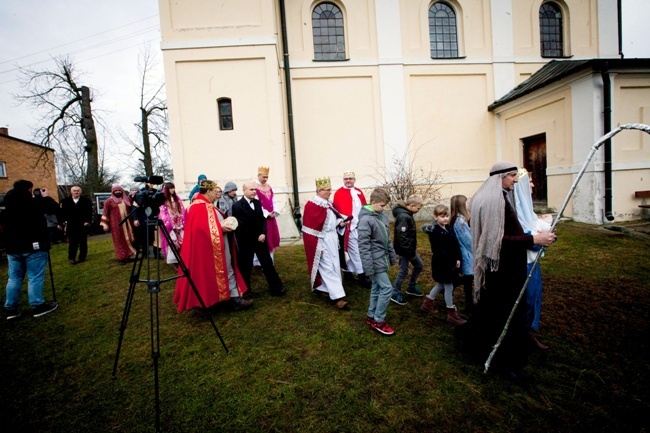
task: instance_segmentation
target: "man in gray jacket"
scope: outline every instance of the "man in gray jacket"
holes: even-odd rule
[[[377,188],[370,194],[370,205],[365,205],[359,213],[358,231],[359,249],[364,274],[372,278],[372,284],[370,298],[370,304],[366,320],[366,324],[376,331],[386,335],[392,335],[395,331],[389,327],[385,320],[387,308],[393,289],[387,272],[390,266],[396,264],[396,255],[389,235],[388,220],[383,212],[390,200],[388,192],[382,188]]]

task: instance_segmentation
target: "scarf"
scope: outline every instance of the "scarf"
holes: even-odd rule
[[[509,173],[518,170],[514,164],[502,161],[494,164],[490,171],[490,176],[479,188],[471,200],[471,219],[472,247],[474,258],[475,300],[477,301],[484,286],[486,272],[499,270],[499,258],[504,231],[505,213],[504,192],[501,180]],[[511,198],[511,204],[515,200]]]

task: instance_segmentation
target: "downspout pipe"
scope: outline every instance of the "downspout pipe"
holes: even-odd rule
[[[615,220],[612,211],[612,160],[611,139],[607,139],[604,143],[604,164],[605,186],[605,218],[609,221]],[[611,130],[612,115],[611,104],[611,81],[607,63],[606,61],[601,71],[601,76],[603,84],[603,111],[604,135],[608,134]]]
[[[621,59],[624,58],[623,48],[622,33],[622,5],[621,0],[617,0],[617,4],[618,26],[618,41],[619,55]]]
[[[289,59],[288,42],[286,25],[285,0],[279,0],[283,53],[283,57],[285,80],[285,85],[287,105],[287,110],[291,164],[294,202],[293,205],[293,216],[296,226],[300,232],[302,227],[301,218],[298,180],[294,130],[291,87],[291,80]]]

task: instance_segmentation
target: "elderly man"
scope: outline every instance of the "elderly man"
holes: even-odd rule
[[[346,294],[342,285],[338,252],[338,241],[337,228],[343,230],[347,222],[343,221],[342,215],[334,210],[329,199],[331,192],[330,178],[318,178],[316,182],[316,195],[305,205],[302,230],[303,234],[303,240],[312,290],[316,294],[320,294],[329,298],[335,307],[341,310],[348,309],[347,303],[344,299]]]
[[[247,309],[252,306],[253,301],[242,299],[248,287],[233,258],[235,251],[234,245],[230,244],[223,233],[231,230],[221,226],[218,211],[213,204],[216,199],[216,183],[204,178],[199,185],[199,190],[196,194],[187,214],[181,258],[188,268],[191,277],[204,303],[208,308],[220,302],[230,301],[232,309],[237,310]],[[177,280],[173,301],[177,303],[179,311],[202,307],[187,278],[181,278]]]
[[[343,215],[353,217],[346,229],[344,236],[343,248],[345,257],[340,260],[345,267],[345,275],[347,279],[353,278],[352,275],[357,273],[360,283],[365,287],[370,288],[371,282],[363,272],[358,246],[358,234],[357,229],[359,212],[363,206],[367,204],[366,199],[363,193],[360,189],[355,187],[356,179],[354,171],[346,171],[343,175],[343,179],[344,185],[336,191],[333,201],[334,208]]]
[[[467,348],[482,361],[486,359],[503,329],[527,276],[527,250],[534,245],[546,247],[553,243],[556,237],[553,233],[547,232],[531,235],[525,234],[518,220],[514,207],[513,188],[518,179],[518,169],[514,164],[507,162],[498,162],[490,169],[490,176],[479,189],[471,200],[471,218],[472,246],[474,257],[475,297],[479,299],[475,312],[466,325],[458,328],[459,337],[466,339]],[[525,306],[522,302],[517,309],[508,332],[493,361],[494,367],[502,369],[511,379],[521,380],[521,371],[527,360],[528,335],[525,317]]]
[[[255,182],[246,182],[243,187],[243,197],[232,206],[232,214],[238,221],[238,227],[235,232],[237,241],[239,265],[245,281],[249,289],[253,263],[253,255],[257,256],[268,284],[271,296],[283,296],[286,291],[273,263],[267,242],[267,226],[260,201],[256,199],[257,191],[257,186]]]
[[[72,265],[86,261],[88,251],[87,242],[87,238],[92,225],[93,213],[92,202],[88,198],[81,196],[82,190],[80,186],[76,185],[70,189],[71,196],[64,198],[61,202],[61,209],[62,219],[65,224],[65,233],[68,238],[69,245],[68,250],[68,260]],[[79,258],[75,258],[79,250]]]
[[[116,256],[120,265],[124,265],[128,259],[135,255],[137,251],[134,245],[135,241],[134,231],[131,219],[127,219],[122,225],[118,224],[127,217],[131,212],[131,202],[123,188],[116,184],[112,186],[111,195],[104,203],[104,207],[100,223],[104,232],[111,232],[112,239]],[[135,220],[134,224],[139,226],[139,222]]]

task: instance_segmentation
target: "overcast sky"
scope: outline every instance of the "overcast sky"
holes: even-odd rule
[[[98,111],[109,125],[131,131],[131,124],[139,121],[138,55],[148,43],[161,61],[155,73],[162,80],[159,21],[157,0],[0,0],[0,39],[2,43],[0,53],[0,126],[7,126],[11,136],[32,141],[32,128],[38,127],[27,106],[18,106],[10,94],[20,92],[17,79],[17,65],[40,69],[52,67],[51,57],[69,54],[78,71],[85,73],[78,85],[87,85],[96,91],[92,109]],[[639,57],[650,58],[650,0],[623,0],[624,53],[626,58]],[[121,164],[113,157],[109,163],[114,169]]]

